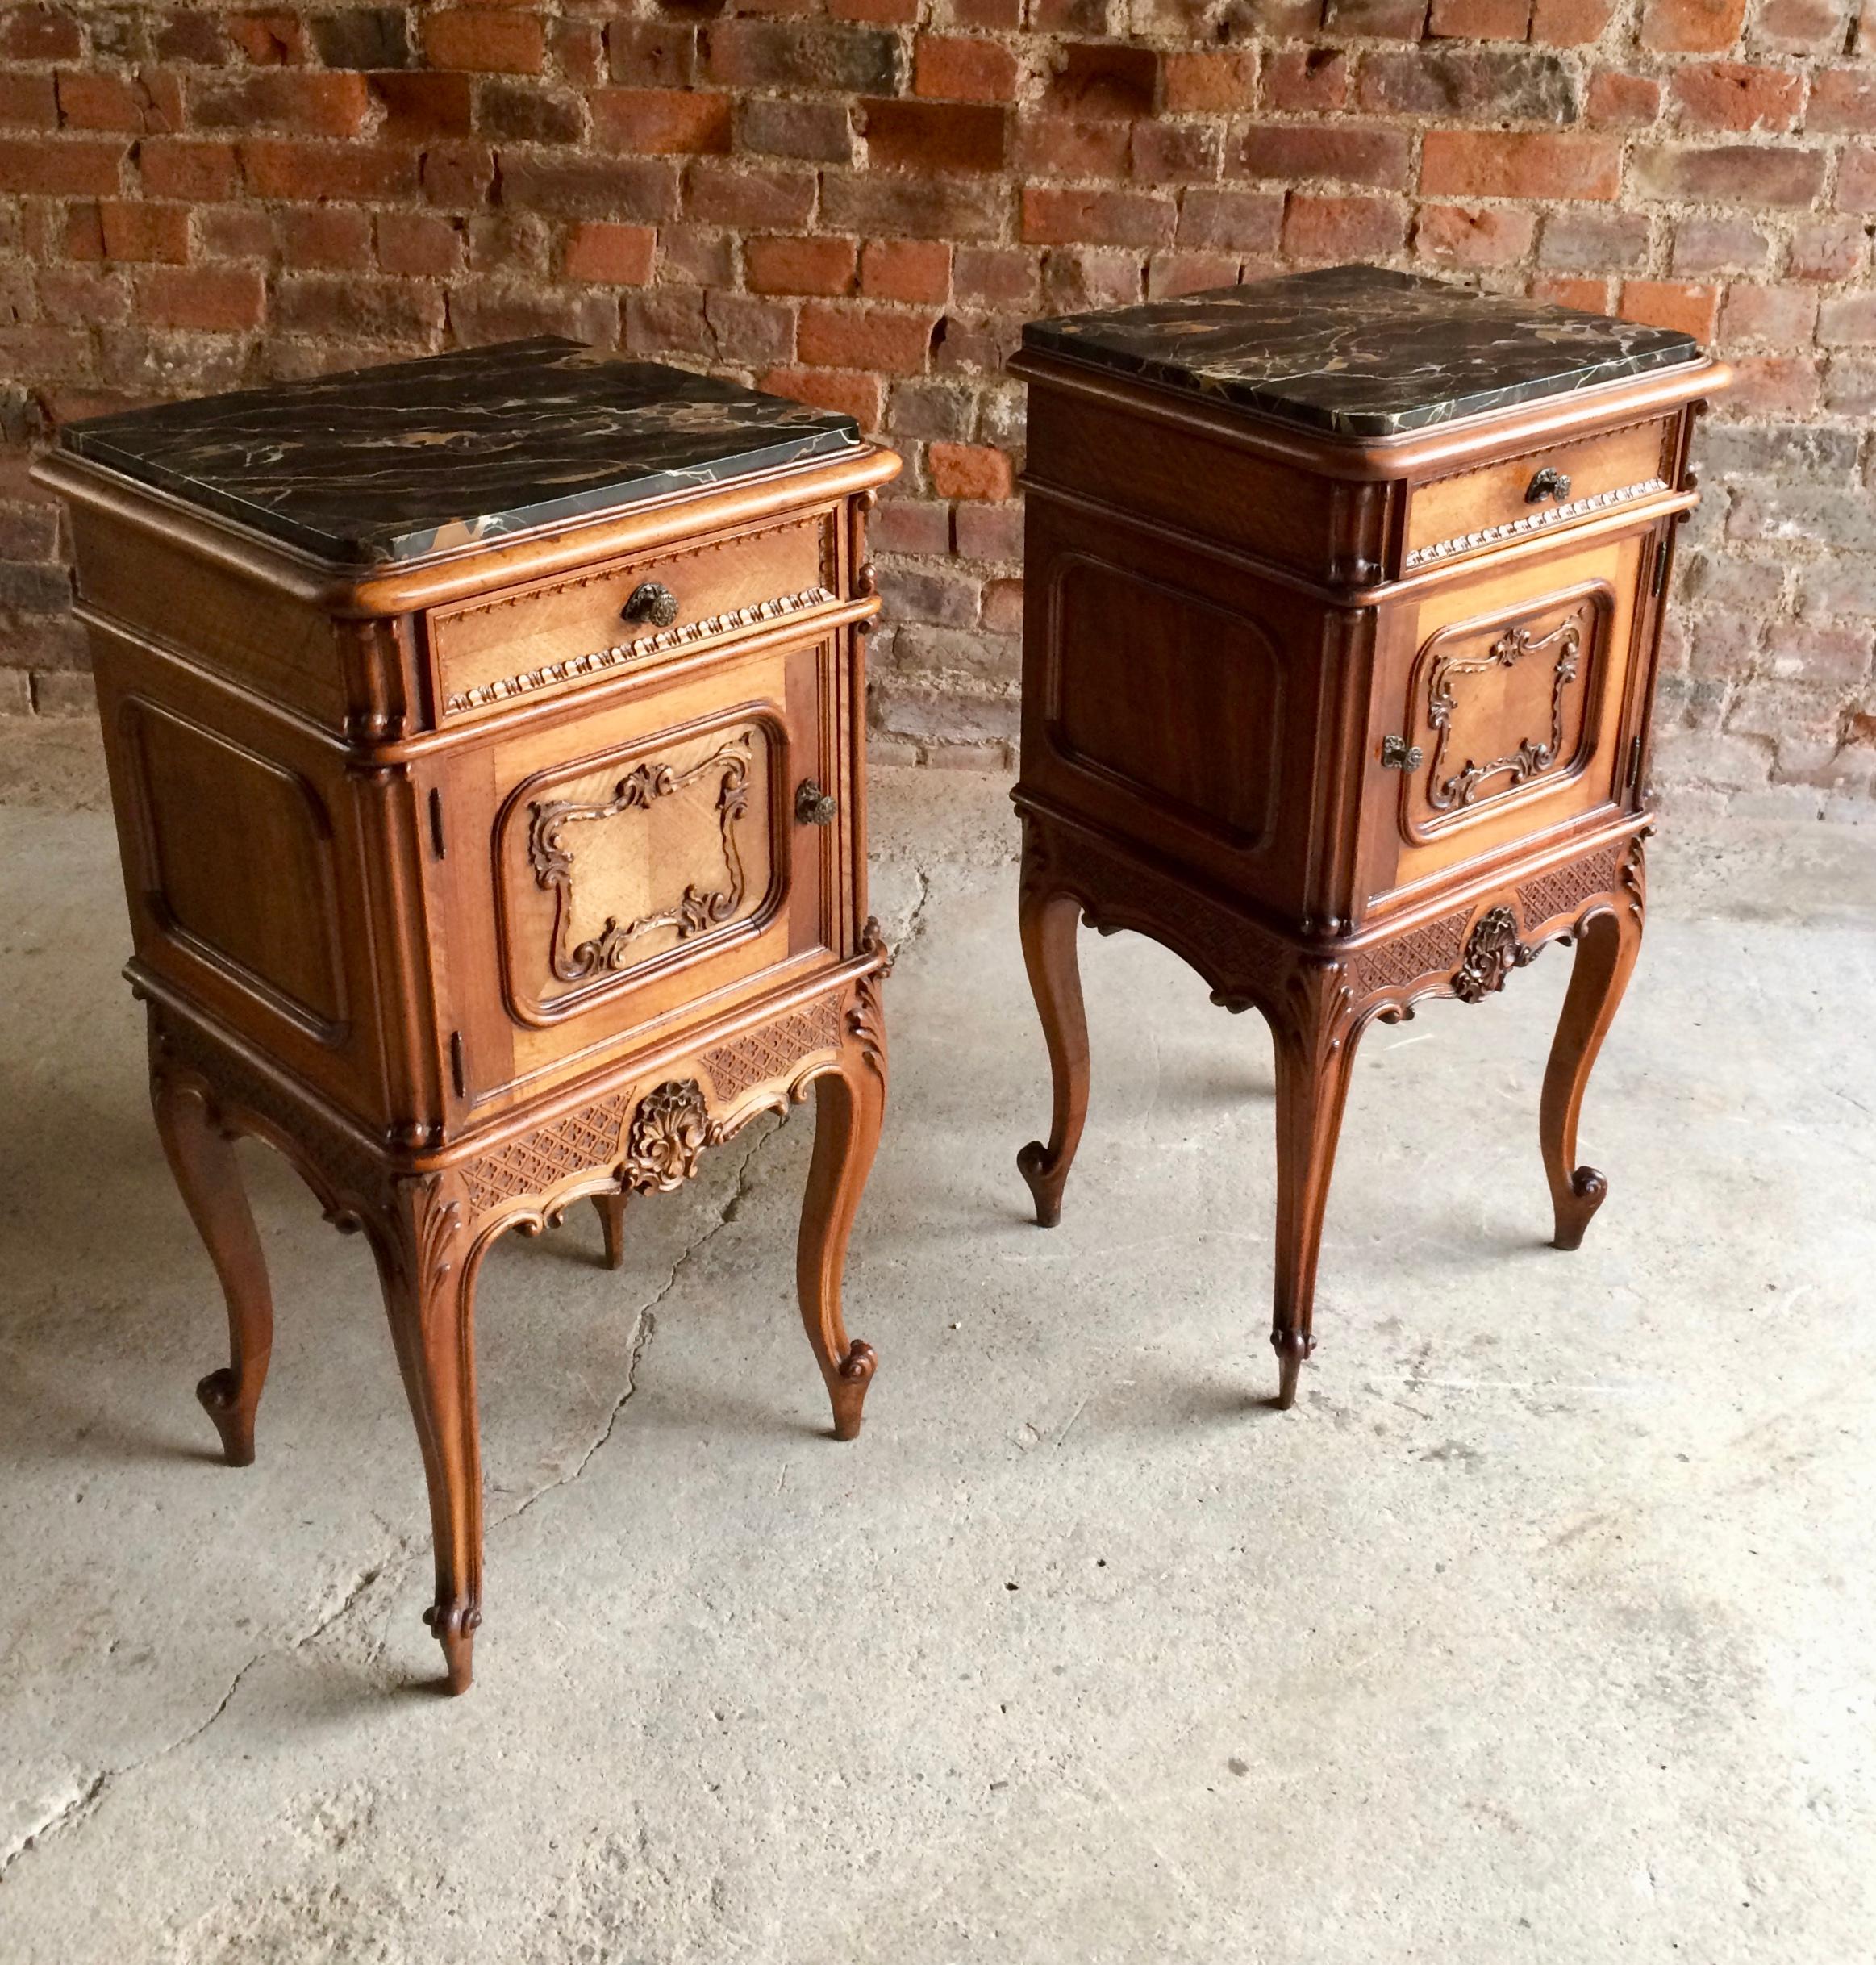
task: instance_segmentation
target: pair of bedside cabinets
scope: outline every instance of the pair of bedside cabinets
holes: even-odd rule
[[[857,1435],[875,1354],[844,1327],[840,1272],[884,1110],[886,949],[866,908],[864,636],[878,609],[865,515],[899,464],[844,417],[548,339],[70,424],[40,471],[66,504],[95,666],[162,1144],[226,1295],[232,1356],[198,1388],[231,1462],[249,1462],[273,1322],[265,1270],[231,1143],[253,1133],[286,1152],[339,1227],[362,1230],[375,1258],[430,1489],[437,1575],[428,1622],[462,1691],[482,1612],[481,1491],[472,1320],[477,1269],[501,1232],[535,1233],[590,1196],[617,1265],[627,1196],[677,1188],[712,1145],[815,1092],[817,1128],[797,1248],[800,1308],[841,1439]],[[1578,1109],[1639,939],[1647,727],[1673,524],[1695,501],[1684,465],[1692,409],[1725,378],[1685,337],[1353,268],[1031,328],[1015,367],[1031,384],[1022,775],[1021,939],[1054,1070],[1053,1131],[1020,1156],[1041,1222],[1055,1221],[1088,1099],[1076,925],[1142,929],[1186,957],[1228,1007],[1264,1012],[1277,1053],[1278,1403],[1294,1399],[1342,1099],[1360,1029],[1434,994],[1475,1000],[1558,936],[1579,940],[1540,1121],[1561,1246],[1576,1245],[1603,1183],[1574,1160]]]

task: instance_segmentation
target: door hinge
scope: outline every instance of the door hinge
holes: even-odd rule
[[[1638,732],[1632,739],[1629,754],[1627,782],[1628,790],[1633,791],[1639,783],[1642,761],[1644,738]]]
[[[452,1075],[456,1095],[460,1099],[466,1096],[466,1078],[463,1041],[460,1031],[452,1031],[450,1040],[450,1050]]]
[[[1665,537],[1657,540],[1651,581],[1652,596],[1659,597],[1664,590],[1667,569],[1671,554],[1669,540]]]
[[[1389,735],[1383,737],[1381,751],[1381,762],[1383,767],[1410,772],[1418,769],[1424,759],[1424,752],[1419,745],[1410,745],[1400,736]]]
[[[440,791],[432,787],[428,795],[428,810],[431,838],[434,855],[440,861],[447,857]]]

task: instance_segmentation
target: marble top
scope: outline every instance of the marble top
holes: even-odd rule
[[[1702,353],[1689,335],[1364,265],[1325,269],[1122,309],[1040,320],[1024,328],[1024,347],[1086,362],[1346,438],[1386,437],[1690,361]]]
[[[541,337],[75,422],[59,432],[61,448],[336,563],[394,563],[859,447],[854,419],[664,365],[632,360],[558,337]]]

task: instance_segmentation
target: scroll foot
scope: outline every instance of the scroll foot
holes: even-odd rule
[[[854,1339],[837,1366],[835,1383],[830,1387],[834,1416],[834,1434],[836,1440],[849,1441],[858,1437],[861,1426],[863,1405],[866,1391],[877,1368],[877,1356],[872,1346],[863,1340]]]
[[[1313,1350],[1313,1341],[1297,1329],[1273,1331],[1271,1341],[1278,1355],[1279,1365],[1279,1388],[1274,1402],[1277,1410],[1290,1410],[1294,1405],[1298,1389],[1301,1366]]]
[[[1567,1194],[1555,1198],[1555,1233],[1552,1246],[1569,1252],[1581,1248],[1588,1224],[1607,1195],[1607,1179],[1599,1170],[1586,1165],[1577,1167],[1569,1178]]]
[[[1017,1158],[1017,1166],[1029,1190],[1035,1208],[1036,1225],[1047,1229],[1060,1224],[1062,1195],[1069,1168],[1065,1158],[1051,1155],[1043,1141],[1032,1141],[1021,1149]]]
[[[473,1601],[457,1600],[447,1603],[439,1602],[425,1611],[423,1618],[443,1648],[446,1663],[447,1691],[452,1697],[466,1692],[471,1684],[473,1635],[481,1621],[481,1610]]]
[[[253,1400],[244,1399],[239,1376],[232,1368],[221,1367],[202,1378],[196,1388],[196,1396],[215,1425],[221,1441],[227,1465],[238,1467],[252,1465],[255,1459],[255,1413]]]

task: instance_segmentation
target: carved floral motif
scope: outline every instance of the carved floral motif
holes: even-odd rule
[[[1511,970],[1529,965],[1537,952],[1520,942],[1517,919],[1510,908],[1498,905],[1481,916],[1467,942],[1464,960],[1453,982],[1454,993],[1461,1000],[1476,1003],[1486,995],[1501,991]]]
[[[713,1129],[702,1089],[696,1079],[667,1081],[648,1093],[640,1103],[629,1131],[622,1175],[622,1186],[632,1191],[674,1191],[696,1173],[703,1149],[713,1142]]]
[[[531,807],[528,852],[538,883],[556,895],[550,966],[557,979],[570,983],[627,967],[632,944],[654,929],[671,928],[681,941],[732,919],[744,898],[745,878],[734,828],[747,811],[753,732],[745,732],[682,772],[669,764],[647,762],[620,778],[611,799],[598,804],[562,800],[537,802]],[[715,774],[719,781],[715,807],[725,869],[724,885],[707,891],[688,883],[675,902],[623,924],[609,916],[598,934],[569,948],[567,940],[576,868],[575,852],[565,838],[569,825],[611,820],[627,811],[640,811]]]
[[[1435,811],[1462,808],[1474,802],[1482,785],[1494,777],[1507,774],[1507,790],[1527,782],[1557,761],[1564,741],[1565,691],[1579,671],[1584,624],[1574,614],[1542,634],[1534,634],[1528,624],[1519,624],[1499,635],[1483,657],[1446,654],[1434,662],[1428,678],[1427,720],[1436,736],[1428,771],[1427,800]],[[1495,669],[1511,670],[1528,655],[1553,647],[1557,649],[1551,688],[1551,727],[1547,740],[1526,736],[1512,753],[1482,762],[1469,759],[1458,771],[1441,778],[1457,701],[1456,682]]]

